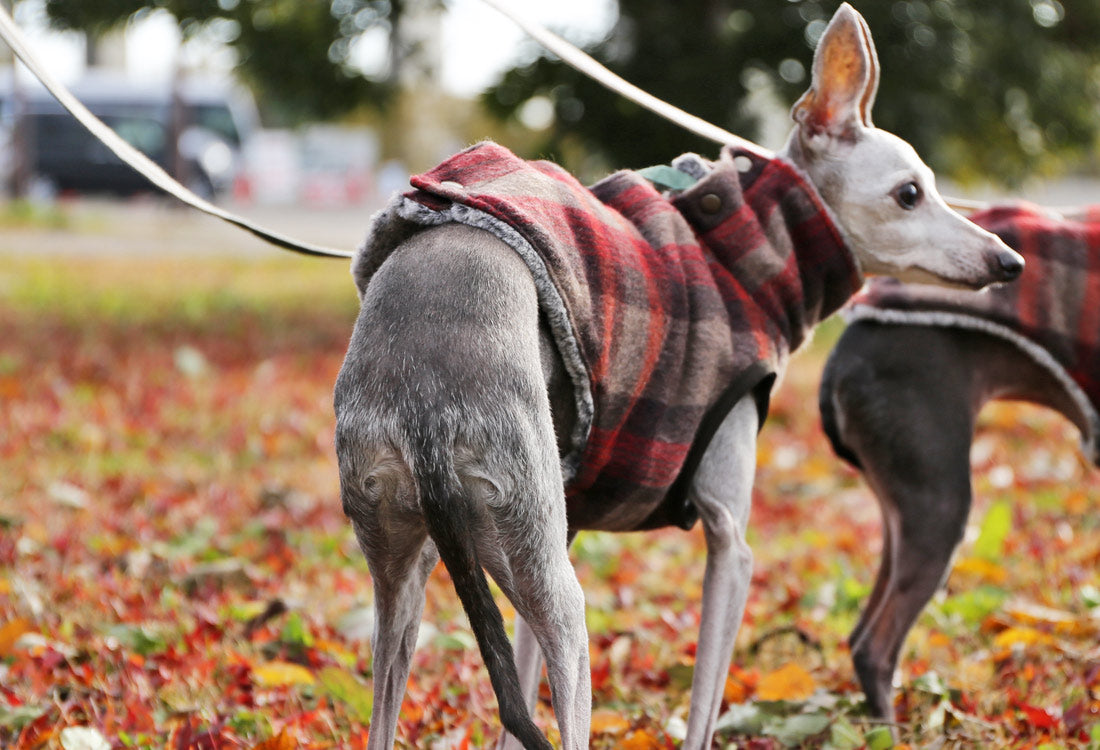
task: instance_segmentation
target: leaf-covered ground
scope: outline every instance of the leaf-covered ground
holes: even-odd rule
[[[0,746],[9,748],[104,747],[234,748],[363,747],[369,726],[371,594],[367,571],[340,508],[332,441],[331,390],[357,306],[345,263],[302,259],[35,257],[0,255]],[[1100,476],[1081,464],[1072,427],[1042,410],[998,404],[985,413],[974,450],[977,498],[970,534],[945,591],[929,606],[904,648],[899,697],[900,741],[912,747],[1100,747]],[[845,641],[872,580],[880,544],[879,511],[858,477],[831,456],[818,425],[815,387],[834,323],[797,362],[778,394],[763,435],[750,539],[757,557],[752,592],[727,686],[719,747],[889,747],[889,732],[864,720]],[[686,715],[703,564],[701,533],[674,530],[632,535],[583,534],[572,551],[588,600],[595,712],[593,748],[675,748]],[[425,621],[399,728],[401,748],[486,748],[499,733],[494,698],[455,594],[440,569],[430,583]],[[537,720],[556,738],[545,689]]]

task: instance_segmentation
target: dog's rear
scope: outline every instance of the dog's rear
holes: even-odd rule
[[[514,251],[487,233],[453,224],[418,234],[396,250],[361,291],[362,307],[334,395],[343,504],[366,556],[374,583],[378,624],[373,645],[376,694],[370,748],[391,747],[423,604],[425,580],[439,557],[443,560],[469,617],[498,698],[503,725],[528,748],[551,747],[529,717],[500,613],[492,598],[482,566],[486,567],[539,637],[552,671],[562,677],[553,700],[565,740],[573,714],[587,726],[588,696],[579,677],[588,673],[582,594],[568,560],[560,469],[540,356],[537,300],[532,278]]]

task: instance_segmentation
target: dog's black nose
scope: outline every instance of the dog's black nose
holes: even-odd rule
[[[1002,271],[1004,281],[1010,281],[1019,277],[1024,269],[1025,263],[1022,257],[1015,253],[1000,253],[998,256],[998,262]]]

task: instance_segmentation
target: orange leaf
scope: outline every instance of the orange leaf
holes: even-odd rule
[[[732,704],[745,702],[749,695],[749,688],[741,681],[731,676],[726,679],[723,697],[726,702]]]
[[[280,731],[277,735],[262,741],[256,745],[252,746],[251,750],[296,750],[298,744],[295,739],[288,735],[284,729]]]
[[[0,658],[4,658],[12,654],[15,644],[21,636],[34,630],[30,622],[21,618],[16,618],[0,626]]]
[[[808,699],[813,693],[816,686],[814,679],[804,668],[794,663],[790,663],[778,669],[762,676],[757,687],[757,696],[758,700],[771,701],[783,700],[790,701],[798,701]]]
[[[411,724],[419,723],[422,719],[425,711],[423,702],[407,697],[402,704],[401,715],[405,721]]]
[[[1053,643],[1054,639],[1048,634],[1033,628],[1025,627],[1010,627],[994,637],[994,645],[998,648],[1004,649],[1017,645],[1027,646]]]
[[[620,734],[626,731],[629,727],[629,722],[625,719],[616,711],[609,709],[598,709],[592,712],[591,723],[591,732],[594,734]]]
[[[624,750],[659,750],[661,746],[657,738],[649,732],[643,729],[639,729],[631,732],[617,745]]]
[[[937,631],[929,634],[927,637],[926,641],[929,646],[940,648],[945,648],[951,646],[954,642],[954,640],[945,634]]]
[[[13,376],[4,376],[0,378],[0,397],[7,399],[13,399],[21,396],[22,388],[19,379]]]
[[[981,581],[996,585],[1002,584],[1007,580],[1008,574],[1004,567],[979,557],[966,557],[958,560],[953,567],[953,573],[972,577]]]

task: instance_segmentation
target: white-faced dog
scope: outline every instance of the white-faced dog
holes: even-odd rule
[[[491,143],[471,148],[412,181],[414,189],[382,211],[353,267],[362,307],[334,393],[342,498],[370,567],[377,615],[373,644],[374,703],[369,748],[392,748],[430,571],[442,558],[470,620],[499,702],[506,746],[552,747],[530,718],[544,656],[563,748],[588,748],[591,696],[584,596],[568,558],[569,541],[578,529],[625,531],[702,521],[707,548],[701,621],[685,749],[709,748],[750,583],[752,555],[744,539],[754,476],[756,437],[771,385],[808,330],[854,293],[864,273],[884,273],[972,288],[1017,277],[1024,262],[995,237],[952,212],[936,192],[932,175],[908,144],[870,124],[879,70],[870,34],[860,14],[843,4],[823,35],[814,58],[812,86],[794,107],[795,128],[779,159],[768,160],[725,152],[716,163],[688,155],[674,162],[669,182],[623,171],[586,190],[552,164],[522,161]],[[487,582],[486,569],[519,613],[515,658]]]

